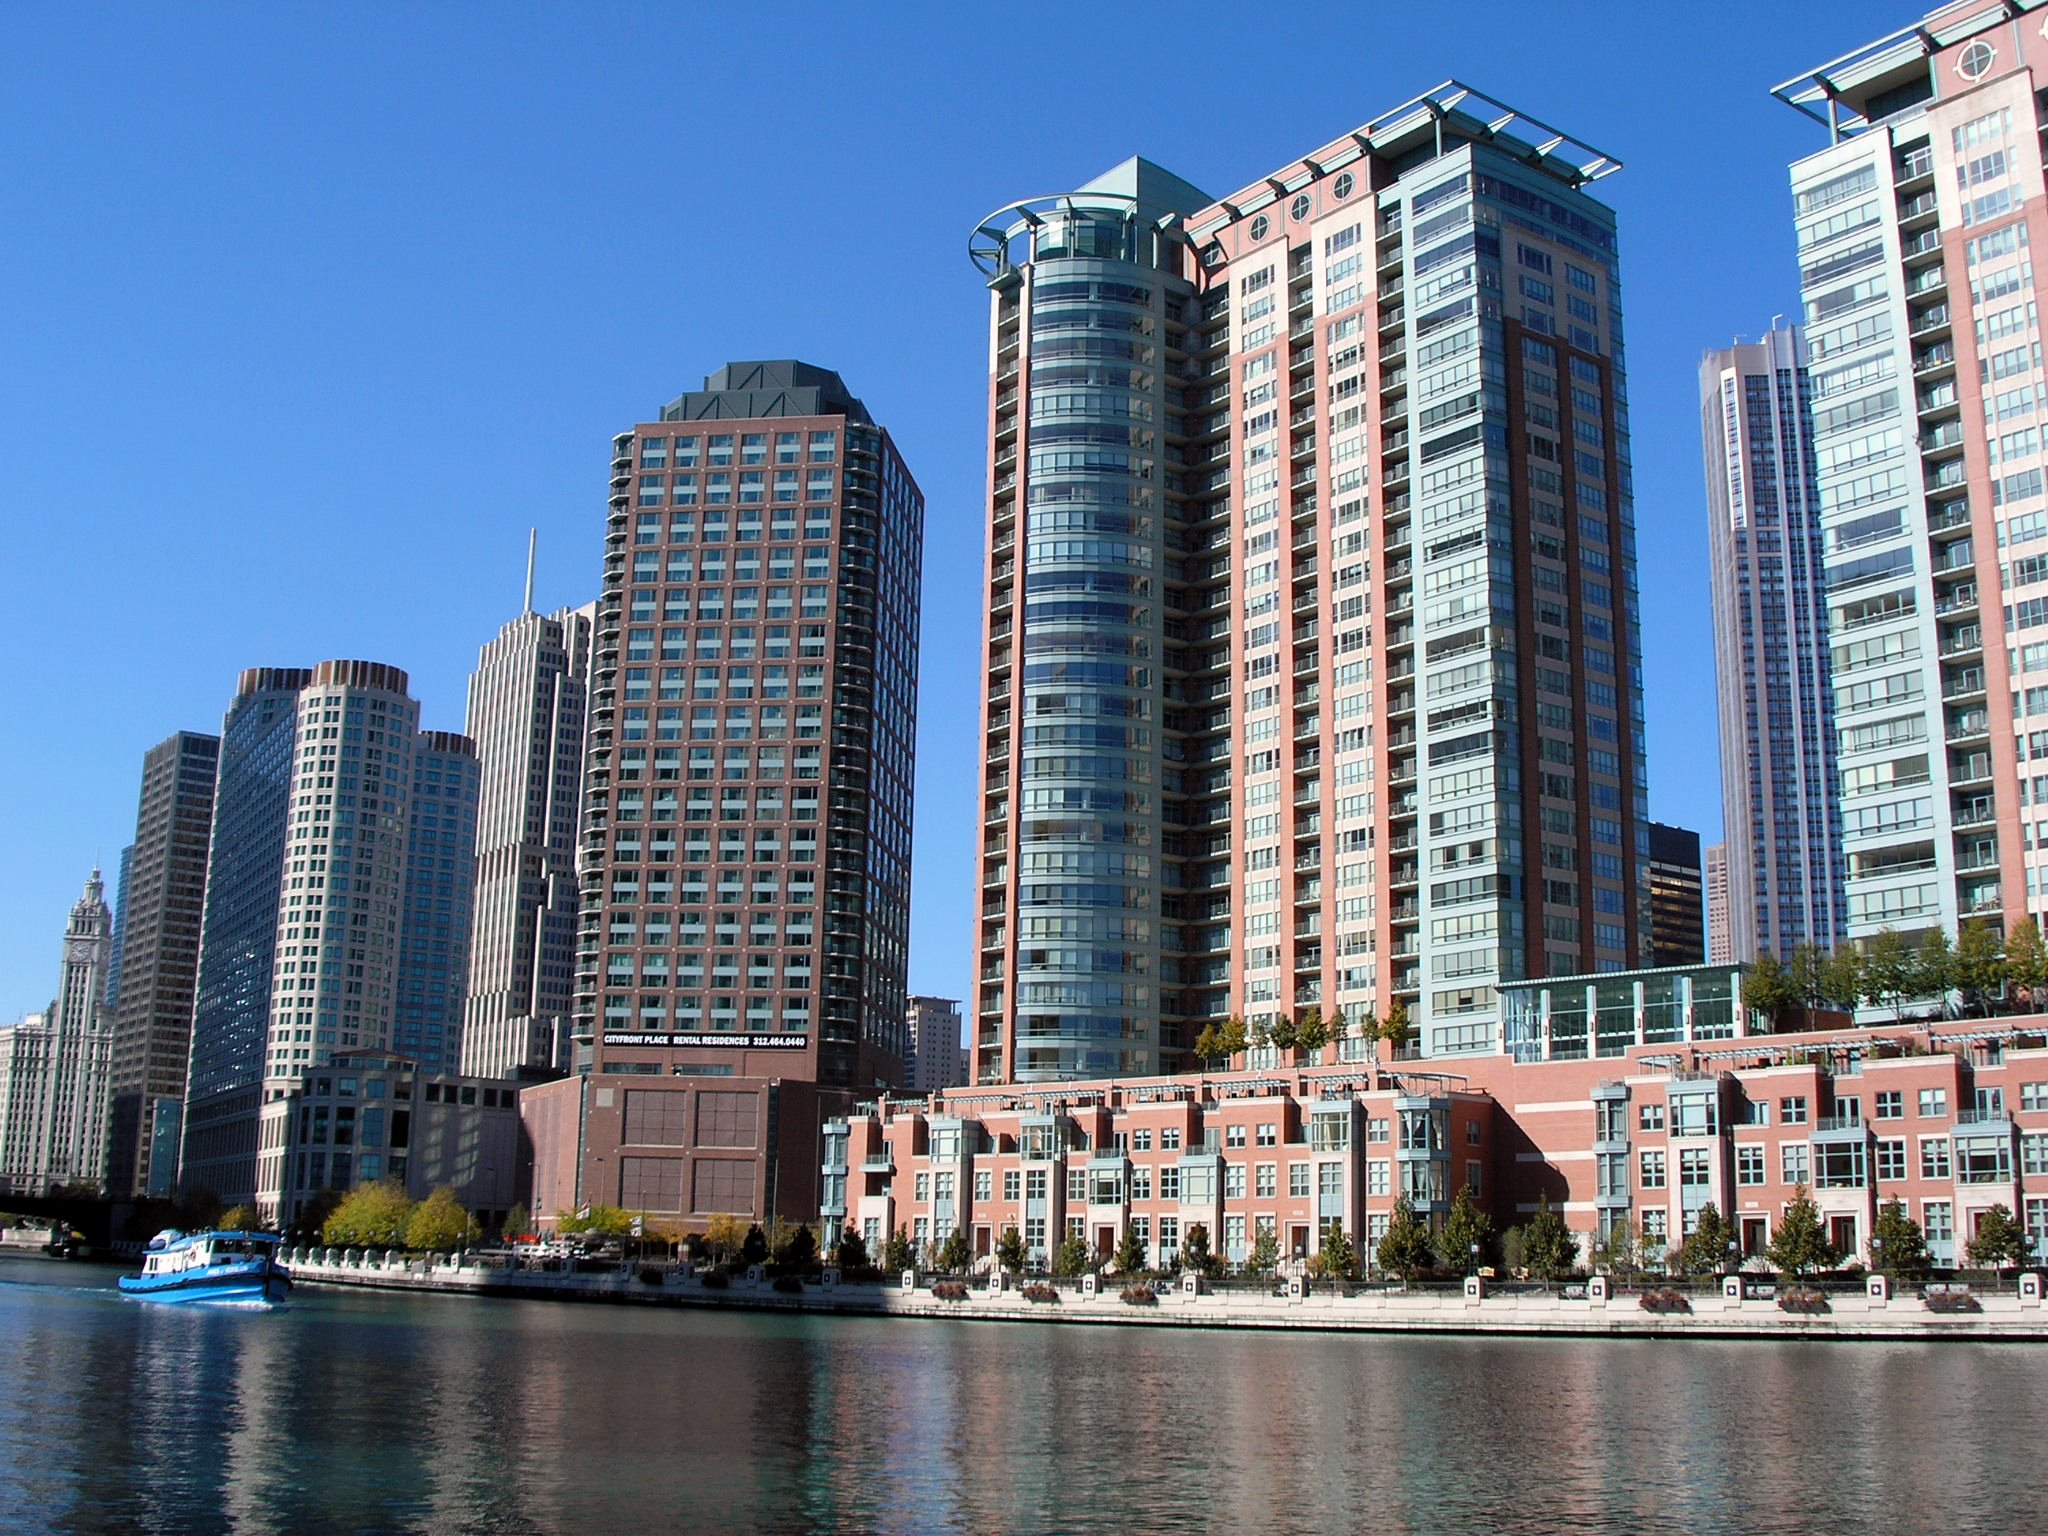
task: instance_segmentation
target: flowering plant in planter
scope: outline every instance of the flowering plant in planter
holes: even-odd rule
[[[1125,1303],[1137,1306],[1152,1306],[1157,1304],[1157,1295],[1149,1284],[1140,1283],[1126,1287],[1121,1294],[1121,1298]]]
[[[1669,1288],[1644,1290],[1639,1297],[1639,1306],[1643,1310],[1655,1313],[1691,1313],[1692,1309],[1689,1298],[1680,1291]]]

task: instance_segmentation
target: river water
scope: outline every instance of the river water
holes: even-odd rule
[[[0,1530],[403,1531],[1354,1532],[2036,1532],[2048,1527],[2048,1346],[1388,1338],[794,1317],[302,1290],[287,1309],[264,1314],[155,1307],[119,1297],[108,1269],[0,1260],[0,1333],[10,1377],[0,1401]]]

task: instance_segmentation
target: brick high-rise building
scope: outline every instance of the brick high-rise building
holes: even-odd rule
[[[158,1122],[176,1123],[184,1094],[202,926],[207,865],[220,743],[218,736],[181,731],[145,753],[134,844],[123,855],[122,897],[115,949],[124,986],[111,1005],[112,1028],[107,1167],[108,1192],[115,1199],[170,1191],[176,1166],[151,1167]]]
[[[714,1213],[812,1218],[818,1209],[816,1150],[823,1107],[900,1080],[903,1059],[922,498],[891,438],[836,374],[797,361],[734,363],[617,439],[588,728],[576,1019],[578,1076],[522,1095],[536,1131],[536,1211],[594,1201],[700,1223]]]
[[[1710,351],[1701,362],[1700,387],[1721,748],[1725,852],[1732,954],[1786,960],[1801,944],[1831,951],[1843,940],[1846,919],[1822,505],[1817,488],[1811,393],[1803,333],[1794,326],[1774,328],[1759,341]]]
[[[1646,814],[1626,396],[1614,216],[1585,189],[1618,164],[1553,129],[1451,82],[1218,202],[1138,159],[1068,194],[1000,209],[972,242],[991,289],[989,611],[974,1080],[1043,1080],[1178,1069],[1205,1022],[1406,1007],[1425,1054],[1462,1054],[1498,1044],[1501,981],[1634,964],[1647,941]]]
[[[477,838],[477,881],[462,1052],[464,1072],[489,1077],[568,1070],[579,889],[574,876],[595,604],[544,615],[532,612],[530,573],[527,610],[483,648],[469,687],[467,734],[476,742],[481,774]]]
[[[1848,937],[1864,941],[1888,927],[1910,935],[1980,917],[1998,926],[2047,907],[2048,843],[2029,834],[2048,776],[2048,410],[2032,232],[2048,230],[2040,147],[2048,122],[2048,41],[2042,0],[1952,5],[1781,86],[1776,93],[1828,127],[1828,144],[1791,167],[1826,568],[1840,778]]]

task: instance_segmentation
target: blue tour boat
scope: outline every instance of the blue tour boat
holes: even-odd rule
[[[127,1295],[162,1303],[206,1303],[251,1306],[271,1306],[285,1301],[291,1282],[290,1273],[276,1261],[280,1238],[277,1234],[216,1230],[187,1234],[172,1229],[159,1234],[148,1242],[141,1274],[119,1277],[119,1289]]]

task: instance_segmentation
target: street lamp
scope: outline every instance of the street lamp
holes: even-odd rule
[[[1738,1241],[1731,1236],[1726,1245],[1728,1257],[1727,1264],[1727,1273],[1732,1275],[1738,1271],[1739,1267],[1738,1256],[1739,1248]]]
[[[1883,1241],[1881,1237],[1873,1235],[1869,1242],[1873,1271],[1880,1274],[1885,1274],[1882,1257]]]
[[[1480,1245],[1476,1240],[1470,1244],[1470,1265],[1469,1274],[1476,1276],[1479,1265]]]

